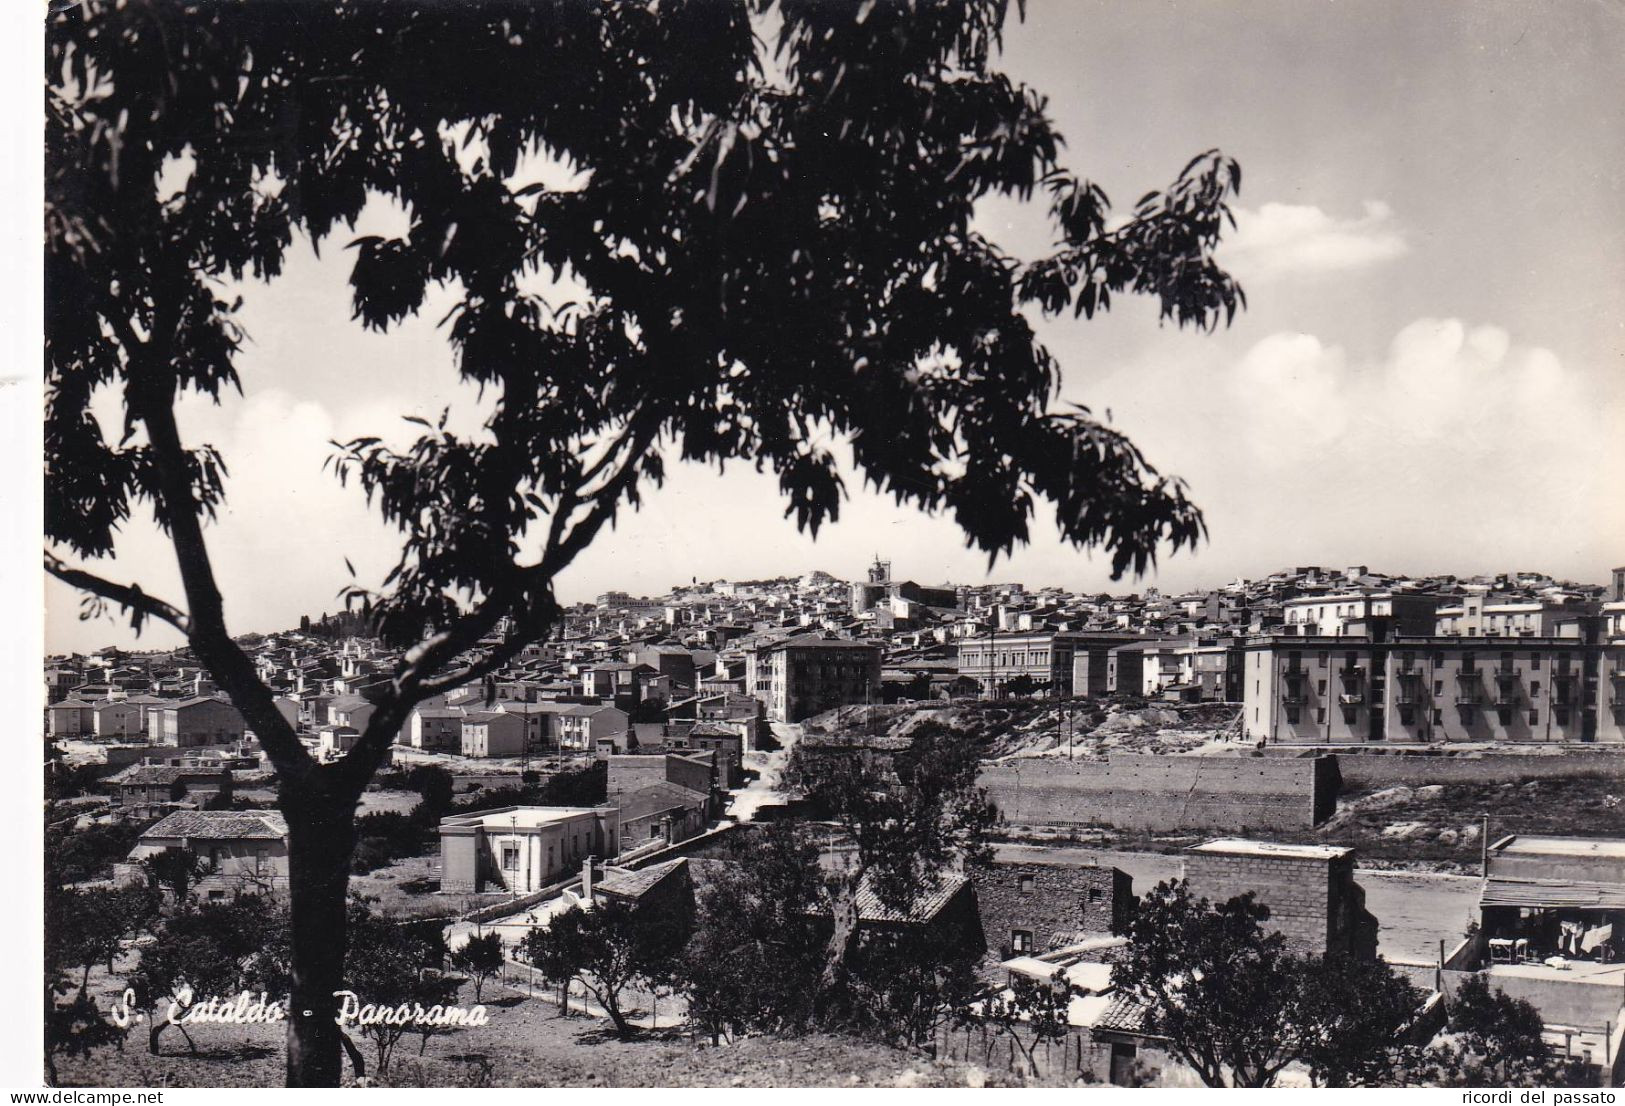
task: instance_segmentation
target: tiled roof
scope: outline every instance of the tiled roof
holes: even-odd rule
[[[144,832],[143,838],[260,839],[280,839],[287,836],[288,830],[283,814],[275,811],[239,812],[225,811],[182,811],[171,814]]]
[[[223,773],[222,767],[155,765],[134,765],[109,778],[110,783],[139,786],[172,784],[186,778],[216,779]]]
[[[856,899],[860,921],[879,922],[929,921],[937,916],[969,881],[963,876],[944,876],[936,890],[917,897],[906,915],[884,904],[875,889],[872,877],[866,875],[858,889]]]
[[[1149,1007],[1130,996],[1121,994],[1114,997],[1109,1007],[1094,1023],[1093,1029],[1120,1033],[1146,1035],[1146,1017],[1149,1012]]]
[[[595,885],[595,890],[625,898],[638,899],[673,873],[686,865],[686,857],[636,870],[618,869]]]
[[[634,819],[661,811],[682,807],[693,807],[705,804],[710,799],[706,793],[668,782],[658,782],[621,796],[619,807],[621,820]]]
[[[196,696],[167,702],[165,709],[174,709],[187,708],[206,703],[222,705],[229,705],[223,700],[213,696]]]

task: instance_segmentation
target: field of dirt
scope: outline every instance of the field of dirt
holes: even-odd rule
[[[385,1077],[370,1082],[391,1086],[678,1087],[869,1087],[994,1085],[1005,1076],[961,1063],[944,1063],[870,1042],[821,1034],[792,1039],[746,1038],[716,1046],[675,1033],[618,1041],[596,1018],[560,1017],[556,1006],[488,984],[484,994],[490,1023],[431,1036],[420,1056],[418,1035],[404,1037]],[[90,1056],[58,1060],[62,1086],[189,1086],[274,1087],[283,1084],[283,1026],[253,1026],[200,1026],[190,1030],[200,1055],[190,1056],[185,1042],[173,1028],[164,1034],[161,1057],[148,1054],[145,1027],[135,1026],[122,1051],[112,1047],[95,1050]],[[371,1041],[358,1041],[371,1064]],[[472,992],[466,988],[461,1002],[472,1006]],[[345,1084],[355,1083],[347,1066]]]

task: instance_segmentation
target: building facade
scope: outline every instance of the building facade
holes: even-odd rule
[[[584,858],[616,856],[618,849],[615,812],[611,806],[588,808],[542,807],[509,807],[444,818],[440,822],[442,890],[477,893],[491,891],[524,894],[542,889],[579,871]]]
[[[1354,851],[1345,847],[1276,844],[1228,837],[1192,847],[1184,852],[1185,878],[1191,894],[1217,904],[1250,891],[1271,912],[1264,929],[1282,933],[1292,951],[1312,955],[1339,953],[1367,959],[1376,957],[1377,921],[1365,908],[1363,891],[1354,880]]]
[[[1625,641],[1587,641],[1583,637],[1491,638],[1433,636],[1374,642],[1367,638],[1253,638],[1243,648],[1243,727],[1249,739],[1292,744],[1348,744],[1376,741],[1415,742],[1625,743]]]
[[[1021,955],[1035,955],[1076,942],[1081,936],[1118,933],[1125,927],[1132,904],[1132,879],[1120,869],[1031,858],[1024,856],[1020,859],[997,859],[969,870],[975,888],[977,909],[989,951],[1002,960]]]
[[[881,650],[878,644],[801,634],[757,650],[751,693],[763,701],[768,721],[793,722],[844,706],[880,701]]]
[[[242,740],[245,729],[244,720],[236,708],[225,700],[205,696],[171,702],[150,708],[147,713],[149,741],[153,744],[181,748],[235,743]]]

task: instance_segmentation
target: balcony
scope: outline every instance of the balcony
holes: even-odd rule
[[[1307,695],[1301,690],[1294,691],[1289,689],[1282,694],[1282,704],[1289,706],[1301,706],[1307,703]]]
[[[1358,683],[1364,679],[1365,672],[1363,667],[1359,666],[1344,666],[1339,669],[1339,675],[1345,684],[1351,684]]]
[[[1467,688],[1458,690],[1454,700],[1456,705],[1469,707],[1478,705],[1480,698],[1480,694],[1477,688]]]
[[[1352,693],[1346,692],[1338,696],[1339,704],[1344,707],[1357,707],[1363,705],[1365,701],[1365,697],[1363,693],[1355,692]]]

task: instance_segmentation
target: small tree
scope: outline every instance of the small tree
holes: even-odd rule
[[[558,985],[560,1017],[570,1016],[569,999],[569,987],[575,976],[574,964],[554,930],[544,926],[536,926],[528,932],[522,946],[525,957],[546,982]]]
[[[44,1061],[48,1079],[54,1086],[58,1079],[56,1060],[58,1056],[83,1056],[98,1047],[111,1043],[123,1044],[124,1031],[102,1015],[87,990],[88,967],[76,991],[68,976],[68,968],[81,966],[83,957],[88,954],[83,938],[74,933],[81,896],[64,889],[54,880],[48,879],[45,890],[44,913]]]
[[[1424,1003],[1423,993],[1384,961],[1329,954],[1322,958],[1305,958],[1302,963],[1297,1016],[1301,1026],[1302,1056],[1316,1085],[1336,1087],[1377,1086],[1391,1084],[1405,1032],[1412,1026]]]
[[[451,953],[450,962],[453,969],[468,975],[473,983],[476,1003],[480,1001],[484,982],[501,971],[504,964],[504,951],[501,935],[493,931],[482,935],[470,937],[466,942]]]
[[[170,893],[176,903],[184,903],[190,900],[196,883],[209,875],[211,870],[207,861],[189,849],[171,846],[145,858],[142,862],[153,882]]]
[[[819,910],[824,903],[825,882],[818,864],[818,850],[802,828],[792,821],[777,821],[731,844],[727,863],[711,871],[696,897],[697,931],[685,952],[682,981],[691,1021],[715,1040],[745,1031],[796,1032],[812,1024],[829,925]]]
[[[1583,1060],[1553,1055],[1544,1038],[1545,1026],[1537,1009],[1528,1001],[1515,998],[1492,986],[1482,974],[1468,977],[1449,998],[1447,1031],[1426,1048],[1406,1049],[1392,1077],[1398,1085],[1539,1087],[1585,1085],[1591,1081]]]
[[[190,912],[169,921],[153,944],[143,949],[137,966],[125,983],[134,992],[136,1004],[147,1011],[149,1053],[159,1056],[161,1035],[172,1025],[183,1035],[193,1056],[198,1049],[183,1023],[171,1022],[166,1013],[172,1001],[184,1009],[192,1000],[211,995],[225,995],[233,989],[241,976],[239,960],[223,947],[211,924],[198,913]]]
[[[1013,974],[1010,986],[1006,991],[986,997],[982,1002],[981,1017],[999,1033],[1009,1037],[1014,1047],[1020,1049],[1032,1077],[1040,1075],[1034,1056],[1039,1045],[1064,1040],[1068,1029],[1068,1014],[1071,992],[1063,969],[1058,968],[1048,980],[1037,980],[1020,973]]]
[[[652,989],[676,975],[676,965],[692,929],[692,918],[679,910],[643,910],[615,900],[584,909],[575,909],[551,919],[548,942],[555,947],[543,959],[554,959],[570,977],[577,977],[605,1010],[620,1037],[630,1037],[634,1031],[623,1005],[624,993],[637,981]]]
[[[364,1003],[384,1007],[421,1005],[425,1009],[456,1002],[456,983],[424,969],[438,968],[445,957],[445,946],[438,923],[405,923],[373,913],[367,902],[353,901],[350,914],[351,941],[345,964],[344,985]],[[409,1021],[393,1024],[384,1020],[358,1027],[360,1034],[373,1042],[377,1076],[385,1076],[401,1038],[419,1029]],[[366,1072],[354,1053],[358,1076]]]

